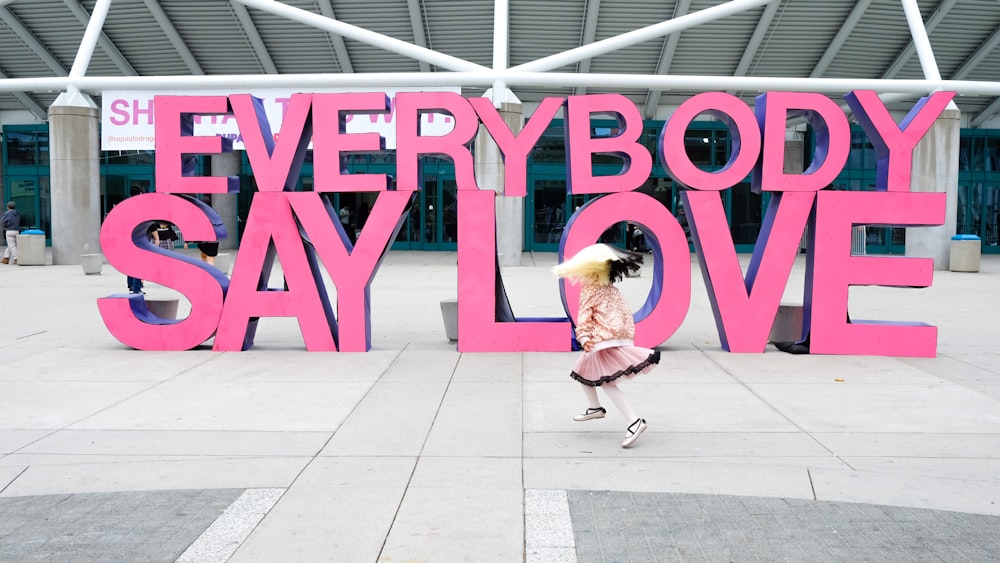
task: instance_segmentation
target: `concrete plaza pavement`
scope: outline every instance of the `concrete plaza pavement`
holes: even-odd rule
[[[873,558],[977,561],[1000,557],[994,531],[1000,519],[1000,298],[1000,256],[984,256],[980,273],[936,272],[930,289],[852,287],[849,306],[853,318],[927,322],[939,328],[937,358],[788,355],[769,345],[763,355],[722,352],[699,269],[691,258],[692,302],[684,324],[662,347],[663,363],[650,374],[622,386],[650,427],[631,449],[620,448],[626,423],[610,404],[607,418],[578,424],[570,419],[587,405],[567,373],[576,353],[460,353],[446,340],[439,302],[456,296],[456,253],[391,252],[372,282],[372,350],[367,353],[307,353],[294,319],[261,319],[252,351],[140,352],[126,348],[108,333],[97,311],[96,298],[125,291],[125,278],[105,264],[101,275],[84,275],[80,266],[0,266],[0,351],[0,561],[442,561],[537,561],[756,560],[845,560]],[[524,254],[521,266],[503,268],[504,281],[517,316],[561,316],[557,284],[549,272],[555,254]],[[836,545],[813,540],[837,526],[854,528],[866,541]],[[620,284],[636,308],[644,300],[651,280],[646,274]],[[800,301],[804,261],[799,257],[786,290],[786,301]],[[148,297],[174,296],[173,290],[147,283]],[[911,532],[919,522],[931,545]],[[750,525],[771,540],[754,540]],[[827,518],[821,526],[802,512]],[[775,547],[778,527],[787,541]]]

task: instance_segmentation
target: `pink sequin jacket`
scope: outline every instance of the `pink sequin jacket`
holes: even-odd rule
[[[633,340],[635,331],[633,316],[630,307],[618,288],[613,285],[593,285],[587,284],[582,287],[580,295],[580,306],[577,320],[576,331],[577,338],[581,345],[592,339],[595,344],[612,340]]]

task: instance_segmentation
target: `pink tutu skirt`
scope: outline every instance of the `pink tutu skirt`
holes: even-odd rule
[[[630,345],[610,347],[583,353],[574,366],[571,377],[584,385],[597,386],[616,381],[621,378],[630,379],[636,375],[649,372],[660,361],[660,351]]]

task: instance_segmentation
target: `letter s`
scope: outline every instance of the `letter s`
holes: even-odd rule
[[[98,308],[109,331],[122,343],[141,350],[186,350],[196,347],[212,336],[217,329],[229,280],[220,270],[195,258],[154,246],[146,234],[148,226],[155,220],[165,220],[174,224],[192,240],[214,241],[226,237],[225,229],[215,211],[200,201],[185,196],[151,193],[131,197],[116,205],[108,215],[101,229],[100,239],[102,250],[109,264],[122,272],[172,288],[183,294],[191,302],[191,313],[187,318],[179,320],[164,319],[149,313],[142,295],[115,295],[98,299]]]

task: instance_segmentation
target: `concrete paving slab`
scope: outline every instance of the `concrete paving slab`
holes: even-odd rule
[[[639,415],[653,423],[649,430],[660,428],[678,432],[791,432],[799,429],[783,415],[741,384],[669,384],[642,382],[641,376],[634,381],[624,383],[620,386]],[[555,431],[581,431],[581,423],[572,420],[573,416],[583,411],[587,406],[583,392],[572,382],[559,383],[525,383],[525,432]],[[607,430],[618,427],[623,433],[628,423],[599,390],[602,402],[608,410],[608,417],[586,423],[596,429]]]
[[[987,481],[932,477],[919,475],[908,475],[899,472],[887,473],[817,469],[810,472],[817,500],[839,501],[949,510],[980,514],[1000,515],[1000,489],[994,480]]]
[[[509,457],[520,456],[522,449],[522,404],[520,387],[508,383],[452,382],[424,446],[423,455],[434,456],[480,456]]]
[[[399,352],[395,360],[383,373],[381,381],[419,382],[428,381],[448,383],[451,379],[461,356],[457,351],[454,344],[442,343],[420,343],[420,345],[409,345]]]
[[[796,386],[772,384],[755,384],[750,386],[752,391],[780,411],[797,425],[807,431],[824,432],[864,431],[877,427],[883,432],[944,433],[1000,433],[1000,411],[995,400],[974,391],[952,384],[925,386],[903,385],[848,385],[835,383],[821,386]]]
[[[808,471],[802,468],[734,463],[710,463],[680,462],[671,460],[634,458],[614,459],[537,458],[524,460],[524,484],[525,488],[667,492],[693,492],[713,494],[739,494],[776,497],[801,498],[814,498]]]
[[[836,455],[850,457],[873,456],[889,456],[897,458],[931,457],[950,458],[987,458],[1000,459],[1000,434],[994,433],[971,434],[930,432],[920,433],[829,433],[821,432],[811,434],[816,440]]]
[[[50,434],[52,431],[44,430],[22,430],[0,429],[0,455],[11,453],[31,444],[36,441]]]
[[[32,354],[22,359],[9,363],[0,375],[1,380],[37,381],[46,380],[83,381],[164,381],[211,359],[211,353],[199,351],[184,355],[166,352],[156,352],[142,353],[134,350],[123,352],[121,360],[110,366],[103,356],[85,348],[58,348],[38,354]]]
[[[232,558],[232,562],[313,561],[377,561],[414,469],[416,457],[360,457],[317,458],[305,468],[273,510],[266,516],[254,533]]]
[[[127,461],[62,465],[32,465],[0,493],[0,497],[85,492],[89,493],[106,492],[185,489],[252,488],[283,488],[288,486],[311,459],[307,457],[270,457],[266,458],[206,458],[175,460],[158,462]]]
[[[283,431],[302,432],[335,430],[372,385],[370,381],[286,382],[255,382],[219,381],[198,378],[186,381],[169,381],[72,425],[74,429],[120,428],[134,430],[215,430],[238,431]],[[168,410],[160,405],[171,405]]]
[[[410,486],[404,497],[395,521],[387,537],[379,561],[438,561],[478,563],[484,561],[518,561],[524,558],[523,511],[523,492],[521,488],[498,488],[484,489],[457,487],[438,488]],[[461,538],[461,541],[450,541],[445,538]]]
[[[821,384],[839,382],[862,385],[871,384],[904,385],[930,385],[944,383],[945,379],[916,369],[896,358],[880,357],[806,355],[797,355],[778,352],[772,349],[763,354],[739,355],[716,351],[706,351],[704,355],[729,373],[737,374],[737,379],[748,384],[777,383],[800,384]]]
[[[844,457],[843,461],[852,468],[860,472],[888,473],[987,482],[984,486],[1000,487],[1000,459],[940,458],[857,457]]]
[[[436,457],[422,456],[418,462],[410,483],[414,487],[441,488],[522,489],[521,462],[520,458],[477,457]]]
[[[643,448],[623,451],[644,457],[832,457],[831,452],[805,433],[799,432],[775,433],[729,432],[706,433],[658,432],[650,428],[650,437],[656,432],[654,445],[647,444],[643,434]],[[593,431],[581,430],[577,432],[525,432],[524,455],[528,457],[564,457],[604,455],[603,447],[594,452],[595,441]],[[608,441],[602,437],[601,442]]]
[[[145,456],[314,456],[332,435],[328,432],[170,431],[76,430],[61,430],[50,434],[20,450],[21,454],[39,454]]]
[[[86,382],[64,381],[55,382],[37,381],[8,381],[3,384],[4,393],[0,394],[0,427],[8,429],[60,429],[105,410],[149,389],[155,384],[143,382]]]
[[[357,405],[323,449],[321,456],[377,456],[381,455],[404,456],[418,456],[423,448],[448,386],[448,380],[412,381],[395,380],[380,380]]]

